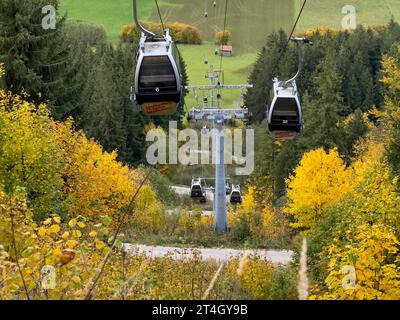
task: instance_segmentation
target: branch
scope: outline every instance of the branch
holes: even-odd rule
[[[12,206],[12,200],[10,196],[10,209],[11,227],[12,244],[13,244],[15,258],[19,273],[22,280],[27,300],[31,300],[24,276],[23,275],[21,267],[19,263],[19,261],[16,243],[15,232],[14,216],[14,212]]]

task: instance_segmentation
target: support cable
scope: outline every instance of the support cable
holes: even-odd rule
[[[223,32],[223,36],[222,36],[224,40],[226,30],[227,22],[228,5],[228,0],[226,0],[225,5],[224,23]],[[222,70],[223,58],[223,54],[221,54],[220,64],[220,68],[218,69]]]
[[[290,42],[297,27],[298,23],[299,22],[305,7],[307,3],[307,0],[304,0],[303,4],[299,13],[296,19],[295,23],[293,27],[286,43],[280,55],[276,65],[279,66],[281,60],[285,52],[285,51],[289,45]]]
[[[155,0],[156,5],[158,14],[160,19],[161,24],[163,32],[165,33],[166,30],[164,22],[162,16],[158,2],[158,0]]]

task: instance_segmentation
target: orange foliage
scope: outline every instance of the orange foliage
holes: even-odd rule
[[[202,44],[202,38],[200,32],[196,27],[182,23],[176,22],[166,23],[166,28],[169,29],[171,36],[175,43],[182,44]],[[123,27],[120,33],[120,36],[124,42],[138,42],[140,38],[140,32],[134,24],[130,24]],[[143,23],[144,27],[149,30],[156,33],[160,33],[162,30],[161,24],[152,22]]]

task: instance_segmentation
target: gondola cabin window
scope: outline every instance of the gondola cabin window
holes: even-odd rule
[[[300,122],[298,107],[296,99],[292,98],[281,98],[277,100],[272,115],[272,124],[296,124]]]
[[[141,66],[139,78],[139,93],[162,92],[172,92],[177,91],[177,81],[175,75],[174,70],[168,56],[149,56],[144,58]]]

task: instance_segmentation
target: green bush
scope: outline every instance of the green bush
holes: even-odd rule
[[[96,47],[102,44],[107,44],[107,35],[106,31],[104,27],[95,25],[90,23],[79,21],[68,21],[65,25],[65,29],[66,41],[74,47],[82,46]]]

